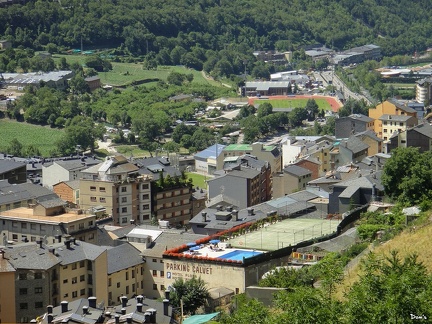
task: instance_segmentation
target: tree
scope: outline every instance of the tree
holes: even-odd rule
[[[15,156],[22,156],[23,147],[22,143],[18,141],[19,140],[15,138],[13,139],[12,139],[8,146],[6,150],[8,154]]]
[[[221,324],[234,324],[245,323],[252,324],[273,323],[268,318],[270,314],[269,309],[261,303],[255,299],[248,299],[244,296],[238,295],[236,299],[237,308],[234,313],[228,314],[223,314],[220,320]]]
[[[71,78],[71,79],[69,82],[69,86],[72,93],[73,94],[77,95],[87,93],[85,92],[90,92],[90,90],[89,86],[83,77],[79,74],[78,74]]]
[[[397,148],[392,151],[392,155],[385,164],[382,177],[382,182],[386,194],[392,198],[408,204],[415,204],[432,197],[432,152],[428,151],[420,154],[419,148],[409,147],[407,148]]]
[[[257,117],[260,118],[267,116],[271,114],[273,109],[272,105],[268,102],[263,102],[265,103],[260,104],[257,110]]]
[[[309,117],[310,115],[310,120],[314,120],[319,112],[319,107],[315,100],[313,99],[308,99],[307,103],[305,108],[308,113]]]
[[[401,259],[396,251],[391,251],[390,255],[385,257],[379,257],[371,253],[362,264],[362,273],[360,276],[359,281],[355,283],[346,295],[347,301],[344,307],[348,323],[412,323],[411,314],[427,318],[431,318],[432,312],[430,305],[431,287],[431,277],[422,263],[418,261],[417,256],[412,254]]]
[[[174,308],[175,307],[180,307],[182,300],[183,308],[183,312],[186,314],[194,314],[200,307],[204,305],[209,297],[209,293],[204,280],[195,276],[188,280],[183,280],[182,278],[176,279],[172,286],[173,289],[170,292],[170,300]]]

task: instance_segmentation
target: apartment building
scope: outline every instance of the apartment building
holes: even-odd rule
[[[432,79],[431,77],[416,81],[416,101],[420,103],[422,103],[426,106],[431,104],[432,94]]]
[[[130,163],[125,157],[119,155],[109,158],[101,163],[82,171],[83,176],[80,180],[79,192],[80,200],[80,207],[85,210],[101,206],[106,209],[106,213],[112,216],[114,224],[122,226],[126,225],[132,222],[139,224],[150,220],[151,212],[151,187],[150,183],[153,178],[149,175],[143,175],[138,172],[139,168],[134,164]]]
[[[88,157],[82,157],[80,158],[59,159],[57,160],[44,162],[42,166],[42,174],[43,186],[47,188],[52,189],[54,185],[58,183],[63,181],[67,181],[78,180],[82,178],[82,171],[90,167],[91,166],[99,164],[102,161]]]
[[[27,178],[27,168],[25,163],[12,160],[2,159],[4,160],[0,160],[0,180],[7,180],[11,184],[21,183],[25,183]]]

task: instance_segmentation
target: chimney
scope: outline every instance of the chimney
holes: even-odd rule
[[[47,316],[47,320],[48,324],[51,324],[53,320],[53,314],[52,313],[48,313]]]
[[[62,301],[61,304],[61,312],[64,313],[68,311],[68,301]]]
[[[169,301],[168,299],[164,299],[163,302],[163,312],[164,316],[168,316]]]
[[[233,206],[229,206],[225,209],[229,212],[232,212],[233,208]]]
[[[151,323],[150,319],[151,317],[151,313],[147,311],[144,313],[145,322],[144,320],[144,323]]]
[[[4,250],[0,250],[1,258],[2,259],[6,259],[4,257],[5,251]]]
[[[234,221],[238,221],[238,210],[234,210],[232,211],[233,219]]]
[[[88,297],[88,303],[90,308],[97,308],[96,305],[97,298],[92,296],[93,297]]]
[[[205,222],[207,221],[206,218],[207,213],[205,212],[200,213],[202,214],[202,221]]]
[[[71,247],[71,241],[69,240],[67,240],[63,243],[65,243],[67,249],[70,249]]]
[[[119,324],[120,315],[116,314],[115,317],[115,324]]]
[[[76,238],[72,238],[72,241],[74,245],[78,245],[76,242]]]
[[[132,316],[131,318],[130,316],[126,318],[126,322],[129,324],[133,323],[132,322]]]
[[[47,312],[48,314],[52,314],[53,310],[53,305],[48,305],[47,308]]]
[[[49,248],[49,252],[53,254],[55,254],[55,249],[53,248]]]
[[[121,300],[122,306],[124,309],[127,305],[127,303],[128,299],[127,296],[121,296],[120,298]]]
[[[130,222],[131,225],[135,224],[135,220],[133,219],[131,219]]]
[[[142,312],[143,304],[141,303],[137,303],[136,308],[137,312],[141,312],[140,313]]]
[[[43,246],[43,240],[40,240],[36,241],[36,242],[42,250]]]
[[[88,310],[89,306],[83,306],[82,310],[83,308],[83,314],[88,314]]]
[[[58,243],[61,243],[61,235],[55,235],[56,240],[57,238]]]
[[[169,300],[170,292],[170,290],[165,290],[165,299]]]
[[[126,314],[126,308],[121,308],[121,314],[124,315]]]
[[[246,209],[248,210],[248,216],[250,216],[254,215],[254,210],[255,209],[251,208]]]
[[[157,323],[156,320],[156,309],[152,308],[148,309],[147,308],[146,312],[150,313],[150,323]]]
[[[142,305],[144,298],[142,295],[139,295],[136,297],[137,303],[141,303]]]

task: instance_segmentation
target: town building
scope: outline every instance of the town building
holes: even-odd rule
[[[337,118],[335,121],[335,137],[339,139],[346,138],[350,137],[352,135],[369,130],[372,131],[374,130],[374,119],[364,115],[360,114],[353,114],[346,117]]]
[[[261,96],[282,95],[287,95],[293,92],[292,87],[293,85],[291,81],[246,81],[245,84],[245,96]]]
[[[265,145],[259,142],[251,144],[230,144],[223,148],[222,153],[218,155],[217,162],[217,170],[222,170],[225,163],[225,159],[229,157],[236,157],[246,155],[251,155],[255,157],[259,160],[266,161],[268,162],[271,168],[272,173],[280,172],[282,169],[282,155],[280,149],[275,145]]]
[[[40,72],[18,73],[3,73],[3,77],[6,85],[9,89],[21,90],[25,87],[31,85],[37,88],[39,88],[42,81],[46,86],[58,89],[65,89],[68,85],[68,80],[73,77],[74,74],[73,71],[53,71],[51,72]]]
[[[5,50],[9,48],[12,48],[12,42],[8,40],[3,39],[1,40],[0,41],[0,48],[1,50]],[[3,1],[1,2],[0,3],[0,4],[4,2]],[[0,7],[3,7],[1,4]]]
[[[91,76],[93,77],[88,77],[84,79],[87,84],[89,87],[90,92],[92,92],[100,88],[101,86],[101,81],[99,76]]]
[[[379,46],[372,44],[366,45],[352,48],[337,54],[332,57],[331,61],[336,65],[345,65],[363,62],[367,60],[375,60],[379,61],[382,57],[381,53],[381,49]]]
[[[101,161],[93,158],[84,156],[84,157],[65,158],[57,160],[50,161],[45,161],[42,166],[42,174],[43,186],[52,189],[54,185],[64,181],[69,181],[82,179],[83,175],[82,171],[90,167],[101,163]]]
[[[398,147],[415,147],[419,149],[419,152],[426,152],[432,150],[432,126],[428,123],[423,123],[416,126],[394,134],[389,140],[386,146],[387,152],[388,154],[393,150]]]
[[[129,224],[131,221],[139,224],[150,220],[151,212],[151,187],[150,183],[152,179],[149,175],[141,175],[137,166],[131,163],[124,157],[120,155],[116,155],[108,158],[103,162],[81,171],[83,176],[80,182],[80,207],[84,210],[91,210],[92,208],[101,206],[106,209],[106,213],[111,216],[115,225],[123,226]]]
[[[27,180],[27,166],[25,163],[19,162],[9,159],[0,159],[0,180],[7,180],[10,184],[25,183]]]
[[[262,61],[266,63],[272,63],[276,65],[284,65],[288,62],[290,58],[291,52],[280,52],[273,50],[269,50],[267,51],[254,51],[253,54],[255,56],[258,61]]]
[[[387,140],[390,135],[384,136],[383,133],[383,123],[379,119],[381,116],[386,115],[410,116],[417,118],[417,111],[409,106],[401,104],[398,100],[394,99],[389,99],[379,104],[374,108],[369,108],[369,117],[375,120],[374,125],[374,131],[378,137],[382,138],[387,137]],[[391,134],[388,132],[387,130],[387,134]]]
[[[409,128],[413,127],[413,126],[417,125],[418,121],[416,117],[403,115],[391,115],[383,114],[378,120],[378,124],[382,126],[381,130],[379,125],[377,129],[378,133],[377,134],[381,135],[384,141],[387,141],[393,134],[402,132]]]
[[[213,178],[207,181],[208,187],[208,198],[210,199],[222,193],[225,195],[238,202],[237,206],[241,208],[245,208],[271,199],[272,195],[272,181],[270,163],[245,155],[240,158],[236,157],[236,161],[233,166],[222,171]]]
[[[383,139],[379,138],[373,131],[367,130],[368,131],[361,132],[354,135],[354,136],[358,138],[364,143],[368,146],[367,156],[372,156],[377,154],[383,152]]]
[[[307,184],[311,179],[312,172],[309,170],[299,166],[295,165],[289,165],[284,168],[282,172],[276,175],[273,175],[273,197],[276,198],[284,196],[291,193],[305,189]]]
[[[199,152],[194,155],[195,163],[195,171],[202,173],[206,175],[211,175],[217,170],[221,168],[221,166],[218,168],[217,160],[222,156],[222,152],[226,145],[218,144],[218,143],[211,146],[204,150]]]
[[[333,149],[331,150],[330,154],[332,157],[332,163],[335,167],[330,169],[332,170],[340,166],[348,164],[353,162],[356,163],[360,161],[367,156],[369,146],[365,143],[361,141],[358,137],[352,136],[346,140],[340,141],[339,145],[335,145]]]
[[[422,103],[426,106],[428,106],[431,104],[432,94],[432,77],[428,77],[421,80],[416,81],[416,100],[418,103]]]
[[[59,196],[60,198],[69,203],[71,203],[75,205],[80,205],[79,192],[80,180],[72,180],[70,181],[63,181],[53,185],[53,192]]]

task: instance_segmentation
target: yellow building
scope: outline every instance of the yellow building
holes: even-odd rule
[[[16,314],[16,309],[15,286],[15,270],[14,268],[5,257],[4,251],[0,251],[0,311],[0,323],[17,323]]]
[[[130,244],[126,243],[119,246],[112,248],[107,251],[108,255],[107,281],[108,283],[108,304],[109,306],[118,304],[121,296],[131,296],[144,294],[144,266],[145,264],[139,250]]]
[[[383,135],[383,125],[379,118],[384,115],[412,116],[417,120],[417,114],[416,110],[407,106],[403,105],[394,99],[389,99],[373,108],[369,108],[369,117],[375,119],[374,126],[374,131],[377,135],[377,136],[381,138],[388,137]]]
[[[416,117],[409,116],[403,115],[391,115],[383,114],[378,120],[378,124],[382,126],[380,130],[378,125],[379,133],[384,141],[388,141],[394,134],[398,134],[404,132],[409,128],[416,126],[418,121]]]
[[[59,270],[59,278],[58,283],[55,289],[58,293],[58,301],[65,300],[72,300],[85,297],[97,296],[101,300],[108,301],[108,295],[107,275],[108,267],[107,252],[105,247],[101,247],[85,242],[74,240],[68,240],[63,243],[54,245],[51,248],[53,253],[61,259]]]

